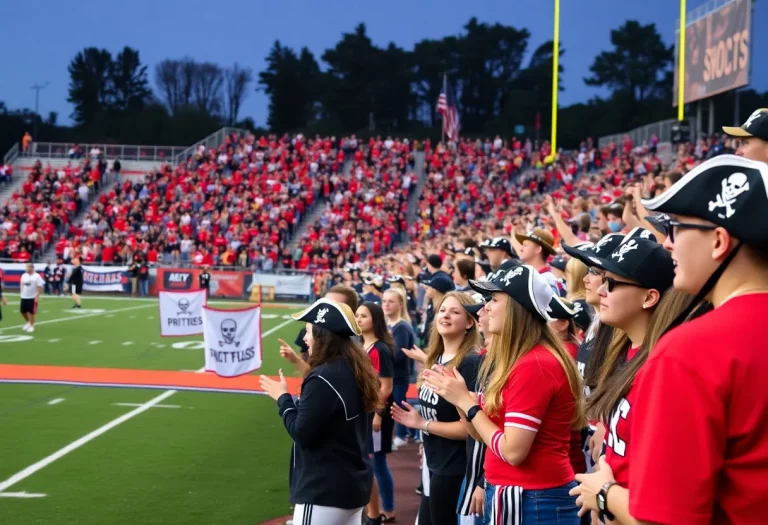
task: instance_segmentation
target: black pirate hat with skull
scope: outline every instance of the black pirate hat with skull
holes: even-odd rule
[[[742,242],[749,245],[768,245],[768,229],[765,225],[765,214],[768,209],[768,164],[733,155],[721,155],[703,163],[689,172],[660,196],[641,202],[647,209],[670,214],[697,218],[711,222],[726,229],[729,233]]]
[[[348,305],[327,299],[323,298],[318,300],[313,304],[303,311],[292,315],[291,317],[296,320],[306,322],[342,336],[358,336],[362,333],[355,319],[354,313]]]
[[[604,236],[601,240],[594,244],[586,246],[583,244],[571,247],[564,243],[562,245],[563,250],[570,256],[582,262],[589,267],[595,266],[592,258],[603,258],[612,252],[623,242],[636,238],[649,239],[655,241],[656,237],[648,230],[640,227],[636,227],[627,234],[613,233]]]
[[[535,269],[528,265],[518,265],[506,271],[495,272],[492,280],[484,281],[469,280],[469,284],[472,289],[484,295],[500,292],[507,294],[533,314],[541,316],[545,321],[550,319],[548,313],[550,309],[549,304],[553,296],[554,292],[542,275]]]
[[[620,244],[611,254],[603,258],[589,257],[592,265],[617,275],[622,278],[632,280],[645,288],[657,290],[662,293],[672,286],[674,278],[674,264],[670,253],[666,251],[662,245],[649,239],[639,238],[631,238]]]

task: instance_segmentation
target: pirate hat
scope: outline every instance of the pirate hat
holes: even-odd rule
[[[724,228],[736,238],[749,245],[768,245],[768,230],[765,226],[765,213],[768,208],[768,164],[733,155],[722,155],[704,162],[689,172],[665,192],[656,198],[641,201],[643,205],[649,210],[678,215],[693,217],[708,221]]]
[[[657,290],[663,292],[672,286],[674,278],[674,264],[670,253],[660,244],[649,239],[641,238],[631,238],[620,244],[610,255],[605,258],[590,257],[592,264],[616,275],[636,282],[645,288]]]
[[[537,270],[528,265],[518,265],[508,270],[496,272],[492,280],[484,281],[469,280],[469,284],[472,289],[484,295],[500,292],[507,294],[533,314],[541,316],[547,322],[550,318],[548,314],[550,308],[549,304],[555,292]]]
[[[356,321],[354,314],[351,309],[347,304],[342,303],[323,298],[321,298],[302,312],[296,313],[290,316],[297,321],[302,321],[322,328],[339,335],[348,336],[361,335],[361,331]]]
[[[743,138],[750,137],[755,137],[768,142],[768,108],[763,108],[754,111],[744,124],[740,127],[723,126],[722,128],[725,133],[730,136]]]
[[[580,299],[573,302],[573,308],[576,314],[574,317],[574,322],[578,328],[585,331],[588,330],[592,322],[592,318],[593,312],[592,307],[587,304],[585,300]]]
[[[383,281],[382,277],[375,275],[370,275],[362,279],[365,285],[369,285],[381,290],[383,286]]]
[[[474,293],[470,295],[475,304],[463,305],[466,312],[470,314],[475,320],[479,320],[479,311],[485,306],[486,302],[486,298],[483,294],[479,293]]]
[[[400,284],[405,285],[405,279],[403,276],[399,275],[393,275],[389,277],[387,281],[391,284],[399,283]]]
[[[650,215],[645,217],[645,220],[649,223],[658,231],[664,234],[664,235],[668,235],[669,228],[669,224],[672,219],[666,214],[658,214],[656,215]]]
[[[551,233],[541,228],[536,228],[526,234],[515,233],[515,238],[521,243],[526,240],[529,240],[541,246],[543,249],[546,255],[554,255],[556,252],[553,246],[554,239]]]
[[[570,256],[579,260],[589,267],[596,266],[593,259],[605,257],[612,252],[623,242],[636,238],[642,238],[656,241],[655,236],[648,230],[637,226],[626,235],[618,233],[614,233],[606,235],[599,241],[590,247],[586,248],[577,248],[562,244],[564,251]]]
[[[569,301],[554,295],[549,304],[551,310],[549,313],[551,319],[556,320],[567,320],[575,318],[576,312],[574,305]]]
[[[496,249],[501,250],[511,257],[517,257],[517,255],[512,247],[511,242],[505,237],[497,237],[487,242],[481,243],[481,249],[484,249],[486,251],[490,249]]]

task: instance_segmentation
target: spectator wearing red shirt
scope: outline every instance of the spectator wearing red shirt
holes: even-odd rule
[[[489,282],[470,281],[470,287],[493,298],[485,307],[489,317],[488,328],[494,339],[480,371],[478,383],[485,385],[480,402],[470,395],[463,381],[455,376],[425,369],[424,380],[426,385],[462,411],[471,425],[470,434],[488,445],[485,457],[486,500],[492,503],[485,510],[487,516],[505,516],[512,523],[547,522],[576,525],[580,522],[575,505],[576,498],[567,494],[576,485],[569,457],[572,431],[584,426],[585,421],[580,402],[582,388],[579,373],[571,357],[547,325],[549,304],[555,294],[542,276],[533,267],[522,265],[501,273]]]

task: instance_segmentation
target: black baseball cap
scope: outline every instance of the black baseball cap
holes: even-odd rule
[[[561,271],[565,271],[566,263],[567,265],[567,260],[562,256],[557,255],[549,263],[548,265]]]
[[[711,222],[726,229],[733,236],[744,243],[750,245],[763,246],[768,244],[768,229],[765,223],[768,206],[768,164],[734,155],[721,155],[704,162],[689,172],[662,194],[655,198],[641,202],[649,210],[675,215],[694,217]]]
[[[496,272],[492,280],[484,281],[469,280],[470,287],[483,295],[487,295],[497,292],[506,293],[530,312],[541,317],[545,320],[549,321],[550,302],[555,293],[541,274],[534,267],[527,265],[518,265],[507,271]]]
[[[609,255],[605,258],[589,257],[593,265],[624,278],[632,280],[649,289],[655,289],[662,293],[672,286],[674,278],[674,264],[670,253],[660,244],[652,240],[643,238],[631,238],[622,243]]]
[[[729,136],[742,138],[755,137],[768,142],[768,108],[762,108],[753,112],[744,124],[740,127],[723,126],[722,129]]]
[[[591,306],[588,305],[584,299],[580,299],[573,302],[573,307],[576,313],[574,320],[577,327],[585,331],[589,328],[592,322],[592,318],[593,312]]]
[[[444,272],[437,272],[428,279],[421,281],[423,285],[433,288],[440,293],[446,293],[455,290],[455,284],[448,274]]]
[[[484,308],[487,301],[486,296],[480,293],[473,293],[469,295],[474,302],[475,303],[467,305],[463,305],[465,311],[471,315],[475,320],[479,320],[479,311]]]
[[[496,249],[501,250],[511,257],[518,257],[514,250],[509,239],[505,237],[495,237],[495,238],[486,243],[481,244],[481,249],[487,250],[490,249]]]
[[[658,231],[664,234],[664,235],[668,235],[669,228],[669,224],[672,219],[666,214],[659,214],[657,215],[650,215],[645,217],[645,220],[649,223]]]

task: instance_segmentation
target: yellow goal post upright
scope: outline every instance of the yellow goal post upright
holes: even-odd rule
[[[549,156],[544,159],[545,164],[552,164],[556,158],[557,152],[557,128],[558,106],[559,74],[559,52],[560,20],[560,0],[554,0],[554,16],[553,39],[553,69],[552,92],[551,138],[550,142],[551,146],[551,152]]]

